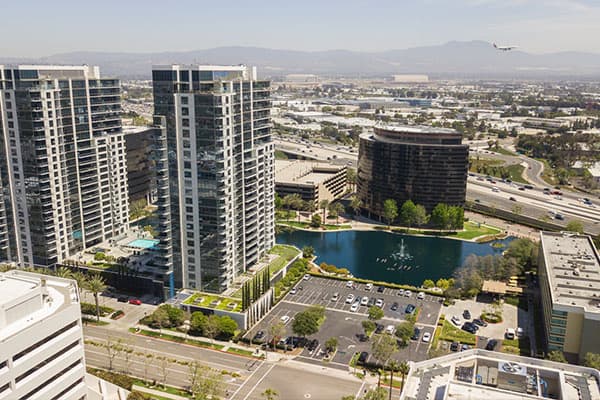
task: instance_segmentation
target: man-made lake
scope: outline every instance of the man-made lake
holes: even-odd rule
[[[276,238],[276,243],[296,245],[300,249],[305,246],[312,246],[317,256],[316,263],[326,262],[340,268],[347,268],[356,277],[375,280],[406,284],[419,285],[426,279],[434,280],[451,277],[454,270],[461,266],[466,257],[471,254],[481,255],[500,254],[505,249],[492,247],[493,242],[485,243],[476,243],[444,238],[412,236],[375,231],[312,232],[298,230],[292,232],[279,234]],[[497,241],[507,245],[513,238]]]

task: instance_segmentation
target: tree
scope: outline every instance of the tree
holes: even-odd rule
[[[347,181],[350,186],[350,187],[352,191],[355,185],[356,185],[357,179],[357,174],[355,169],[351,168],[347,168],[347,173],[346,175]]]
[[[438,227],[440,229],[447,229],[450,225],[451,218],[449,208],[449,206],[443,203],[438,203],[434,208],[431,214],[430,219],[434,226]]]
[[[414,218],[414,224],[419,227],[426,224],[429,220],[429,216],[427,214],[425,209],[423,205],[418,204],[415,211]]]
[[[320,215],[318,214],[314,214],[311,219],[311,226],[315,228],[317,228],[321,226],[322,220]]]
[[[296,314],[293,321],[292,325],[292,329],[294,333],[303,337],[317,333],[319,329],[319,324],[318,320],[315,315],[307,311],[303,311]]]
[[[362,400],[386,400],[387,395],[387,391],[383,388],[379,387],[367,391],[365,394],[362,398]]]
[[[338,345],[338,341],[337,337],[330,337],[325,343],[325,348],[326,348],[328,352],[334,352]]]
[[[373,320],[373,321],[382,319],[384,316],[384,311],[379,307],[375,306],[371,306],[368,310],[368,316],[369,320]]]
[[[351,210],[352,209],[355,216],[358,216],[362,207],[363,204],[359,197],[355,195],[351,197],[350,206]]]
[[[279,395],[277,391],[273,389],[269,388],[268,388],[260,394],[266,399],[264,400],[275,400],[277,399]]]
[[[326,211],[329,205],[329,200],[324,199],[319,202],[319,208],[322,210],[323,214],[322,221],[325,221],[326,219]],[[313,219],[314,221],[314,216]]]
[[[98,274],[93,274],[86,282],[86,289],[92,293],[94,297],[96,308],[96,313],[97,321],[99,321],[100,312],[99,299],[98,297],[99,293],[103,292],[106,288],[105,280]]]
[[[199,385],[200,375],[202,367],[200,363],[196,360],[192,360],[192,361],[188,363],[188,376],[189,390],[194,397],[199,389]]]
[[[600,354],[588,352],[585,354],[584,361],[584,365],[587,367],[596,369],[600,370]]]
[[[162,329],[170,326],[170,322],[169,315],[167,309],[159,307],[153,312],[152,317],[153,325],[158,326],[160,334],[161,332],[162,334]]]
[[[448,279],[441,278],[436,281],[436,285],[435,286],[443,290],[445,290],[449,288],[450,287],[450,283]]]
[[[273,342],[274,343],[275,343],[284,335],[286,331],[284,323],[280,321],[279,321],[269,327],[268,332]]]
[[[403,224],[411,228],[413,224],[415,224],[416,209],[417,209],[416,205],[410,200],[406,200],[402,206],[400,212],[400,218]]]
[[[340,203],[338,202],[334,204],[334,211],[336,215],[336,224],[339,224],[339,217],[345,210],[344,206]]]
[[[409,365],[406,361],[402,361],[398,366],[398,370],[402,377],[402,381],[401,385],[403,390],[405,378],[407,374],[408,374],[410,370],[410,366]]]
[[[430,289],[434,287],[435,285],[435,284],[432,279],[427,279],[423,281],[422,287],[426,289]]]
[[[385,369],[388,361],[398,350],[397,344],[395,338],[390,335],[385,334],[383,335],[379,335],[379,339],[372,342],[372,354],[374,358],[380,362]]]
[[[567,361],[562,351],[558,350],[553,350],[547,354],[547,359],[551,361],[563,363],[567,363]]]
[[[208,321],[208,317],[201,312],[197,311],[197,312],[192,313],[190,320],[190,330],[189,332],[193,335],[203,335],[205,327]]]
[[[310,246],[304,246],[302,249],[303,258],[311,259],[314,255],[314,247]]]
[[[395,334],[402,342],[404,346],[408,343],[414,332],[414,323],[409,322],[407,321],[408,322],[403,322],[398,325],[397,325]]]
[[[368,332],[373,332],[376,328],[376,323],[370,320],[363,320],[362,322],[362,326],[365,332],[366,335],[367,333]]]
[[[571,220],[566,226],[566,230],[572,232],[576,232],[581,234],[584,232],[584,228],[582,222],[578,220]]]
[[[72,273],[70,269],[65,267],[59,267],[55,272],[55,276],[68,279],[72,278]]]
[[[227,340],[231,339],[235,334],[238,328],[237,322],[230,317],[225,315],[220,317],[218,321],[218,327],[219,335],[223,337],[226,341]]]
[[[211,339],[211,343],[217,334],[219,332],[219,328],[220,318],[219,316],[213,314],[208,317],[206,324],[204,328],[204,335]]]
[[[392,392],[394,384],[393,378],[394,374],[394,373],[398,368],[399,366],[396,360],[391,360],[389,364],[390,372],[390,381],[389,396],[388,400],[392,400]]]
[[[114,361],[121,349],[120,342],[121,344],[121,339],[117,339],[116,341],[114,337],[109,336],[103,346],[106,350],[109,363],[109,371],[113,370]]]
[[[391,199],[388,199],[384,201],[383,210],[384,217],[386,220],[388,224],[388,229],[390,229],[391,223],[397,218],[398,214],[398,209],[395,200]]]
[[[170,364],[171,364],[170,360],[165,356],[158,356],[154,358],[160,363],[158,364],[159,370],[161,375],[163,388],[166,388],[166,382],[168,377]]]

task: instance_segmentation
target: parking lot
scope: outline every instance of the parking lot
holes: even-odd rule
[[[325,314],[326,318],[318,333],[309,339],[318,339],[319,345],[312,351],[303,348],[299,358],[306,362],[320,363],[324,355],[323,349],[325,341],[332,336],[338,338],[338,351],[329,363],[333,367],[346,368],[355,353],[365,351],[371,353],[371,339],[360,342],[359,337],[364,331],[361,324],[368,316],[367,311],[369,306],[360,305],[356,311],[351,311],[352,304],[357,301],[357,297],[383,300],[384,319],[376,322],[385,326],[391,325],[395,326],[404,321],[406,316],[406,307],[411,304],[417,307],[418,316],[416,326],[422,329],[419,340],[411,341],[409,345],[401,349],[395,356],[398,360],[407,359],[418,361],[426,358],[429,345],[421,340],[423,333],[428,331],[432,336],[441,308],[439,297],[426,295],[421,299],[417,299],[417,293],[413,292],[410,296],[400,295],[397,289],[374,287],[370,290],[366,290],[366,284],[354,283],[353,287],[347,287],[348,282],[316,277],[306,280],[302,280],[296,285],[295,290],[287,294],[260,323],[248,332],[247,337],[251,338],[260,330],[268,332],[269,327],[280,321],[284,315],[291,318],[286,324],[286,336],[293,335],[291,326],[294,315],[312,305],[323,305],[326,309]],[[346,303],[347,295],[354,295],[353,301]],[[395,311],[391,309],[393,303],[398,303]]]

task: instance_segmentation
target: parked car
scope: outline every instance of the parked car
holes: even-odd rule
[[[408,304],[405,309],[405,313],[408,314],[413,314],[415,311],[416,307],[414,305],[410,304]]]
[[[373,297],[370,297],[368,303],[368,307],[374,306],[376,301],[377,300]]]
[[[487,322],[483,321],[482,319],[476,318],[477,319],[473,319],[473,323],[480,326],[485,327],[488,325]]]
[[[383,308],[384,304],[384,303],[383,299],[380,298],[376,300],[375,306],[382,308]]]
[[[351,280],[349,280],[348,282],[347,280],[346,287],[353,288],[354,284],[355,283]]]
[[[451,322],[457,326],[459,326],[461,322],[460,318],[459,317],[455,315],[456,316],[452,316],[451,321]]]
[[[474,334],[476,333],[476,329],[475,329],[473,324],[469,322],[465,322],[462,326],[461,329],[467,332]]]
[[[518,327],[516,330],[516,336],[519,337],[519,338],[524,336],[524,331],[522,327]]]
[[[316,339],[314,339],[308,342],[307,349],[310,351],[314,351],[318,346],[319,345],[319,341]]]
[[[393,311],[397,311],[399,306],[399,303],[398,302],[394,302],[391,307],[392,312]]]
[[[364,296],[361,298],[360,305],[365,306],[367,306],[369,301],[369,297],[365,296]]]
[[[285,324],[288,322],[289,322],[290,318],[288,315],[283,315],[285,316],[280,317],[280,321]]]
[[[117,300],[118,302],[122,302],[126,303],[128,300],[129,299],[125,296],[121,296],[120,297],[119,296]]]
[[[364,342],[368,341],[368,336],[363,333],[359,334],[358,333],[357,337],[359,341],[360,342]]]
[[[421,300],[425,298],[425,293],[423,292],[419,292],[417,295],[417,299],[420,299]]]
[[[353,303],[355,298],[354,294],[348,294],[346,298],[346,303],[349,304]]]
[[[255,341],[262,341],[265,335],[265,332],[261,330],[262,331],[258,331],[254,336],[252,340]]]
[[[411,297],[412,293],[410,290],[405,290],[404,295],[406,297]]]
[[[355,304],[354,302],[350,308],[351,313],[352,312],[356,312],[358,309],[360,304],[359,302],[355,302]]]
[[[304,280],[308,280],[310,279],[310,275],[309,274],[305,274],[303,277]]]
[[[485,349],[488,350],[493,351],[495,350],[498,343],[499,342],[495,339],[490,339],[487,343]]]
[[[129,304],[137,305],[141,305],[142,304],[141,300],[135,298],[128,300]]]
[[[394,325],[388,325],[385,329],[385,333],[389,334],[393,334],[395,330],[395,329]]]
[[[471,319],[471,315],[469,310],[465,309],[463,312],[463,318],[467,320]]]
[[[297,293],[297,292],[296,288],[292,288],[290,291],[290,294],[293,295]]]
[[[373,286],[373,284],[371,283],[367,283],[365,286],[365,290],[368,291],[372,290]]]
[[[425,342],[429,342],[431,338],[431,334],[430,332],[426,332],[423,334],[422,341]]]
[[[404,294],[404,289],[399,289],[399,291],[397,293],[398,296],[403,296]]]
[[[414,327],[413,335],[411,337],[412,340],[418,340],[420,336],[421,330],[420,328],[416,327]]]
[[[362,351],[364,352],[361,352],[357,361],[357,364],[362,364],[366,363],[367,360],[369,355],[368,352]]]
[[[511,340],[515,338],[516,334],[515,329],[511,328],[507,328],[506,332],[505,333],[505,338]]]
[[[382,286],[378,286],[377,291],[379,293],[383,293],[385,288]]]
[[[383,332],[384,328],[384,325],[377,323],[376,322],[376,326],[375,333],[379,334]]]
[[[332,301],[338,301],[339,297],[339,293],[337,292],[335,292],[332,297],[331,300]]]
[[[457,342],[452,342],[450,346],[450,350],[454,352],[458,351],[460,347],[460,344]]]
[[[461,351],[465,351],[469,349],[470,348],[469,345],[465,344],[462,344],[460,352]]]

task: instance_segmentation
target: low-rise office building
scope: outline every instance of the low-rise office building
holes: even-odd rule
[[[544,330],[548,351],[561,350],[569,360],[583,359],[587,352],[600,353],[600,338],[597,334],[600,330],[600,259],[590,236],[566,232],[541,232],[539,259],[538,263],[540,288],[544,318]]]
[[[410,372],[406,378],[401,400],[462,400],[483,399],[506,400],[545,399],[549,398],[563,400],[591,400],[600,398],[600,372],[595,369],[480,349],[472,349],[410,364]]]
[[[276,160],[275,165],[275,191],[281,198],[287,195],[298,194],[305,201],[313,202],[317,206],[320,201],[325,200],[332,201],[341,197],[346,192],[347,178],[347,170],[346,166],[333,165],[332,164],[298,160],[289,161],[287,160]]]

